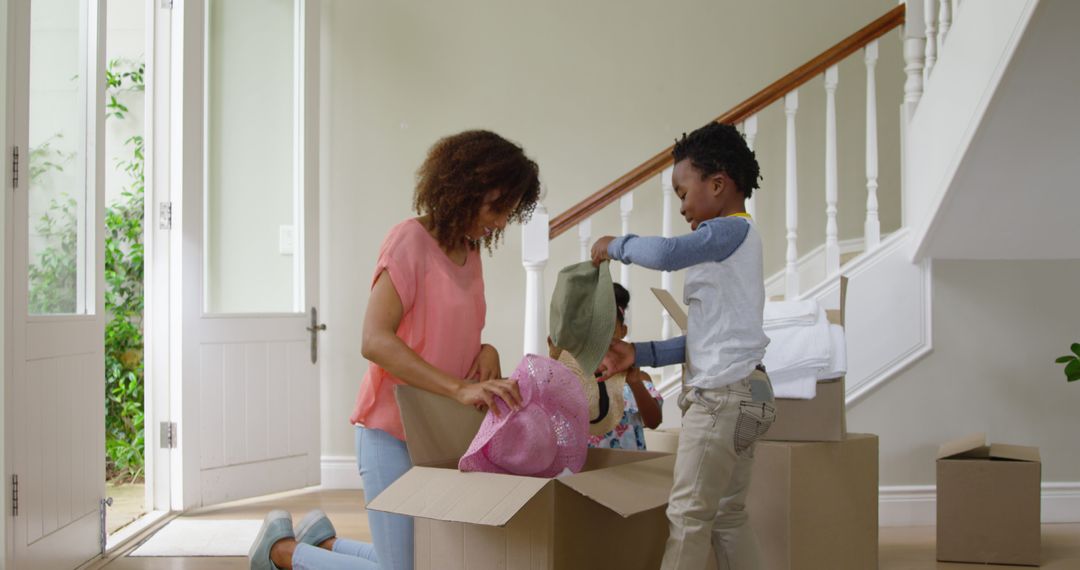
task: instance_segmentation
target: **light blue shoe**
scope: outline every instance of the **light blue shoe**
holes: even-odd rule
[[[336,531],[328,517],[322,510],[317,509],[311,511],[305,515],[296,528],[296,538],[297,542],[311,545],[316,547],[328,539],[336,537]]]
[[[282,539],[294,537],[291,515],[286,510],[274,510],[267,514],[256,538],[249,552],[250,570],[278,570],[277,566],[273,564],[270,558],[271,547],[277,542]]]

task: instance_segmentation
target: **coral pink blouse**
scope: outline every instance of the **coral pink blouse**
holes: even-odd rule
[[[392,228],[382,244],[371,284],[386,270],[403,305],[403,315],[396,334],[425,361],[448,374],[463,378],[479,353],[486,309],[481,261],[478,249],[470,251],[463,266],[455,264],[439,246],[435,239],[417,219],[408,219]],[[385,431],[404,442],[405,436],[393,388],[403,382],[375,363],[370,363],[367,372],[361,384],[354,411],[350,419],[351,423]]]

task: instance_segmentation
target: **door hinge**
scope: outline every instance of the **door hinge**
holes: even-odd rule
[[[19,147],[14,145],[12,156],[12,181],[13,191],[18,188],[19,182]]]
[[[159,205],[159,229],[164,230],[171,230],[172,224],[172,206],[171,202],[161,202]]]
[[[99,538],[100,553],[105,554],[107,547],[107,539],[108,535],[107,530],[107,508],[113,505],[113,497],[108,497],[99,500],[99,513],[100,517]]]
[[[160,422],[160,447],[164,449],[177,448],[177,424],[174,422]]]
[[[161,0],[161,8],[165,9],[169,9],[171,10],[173,8],[174,0]]]
[[[12,476],[12,495],[11,499],[12,509],[12,516],[17,518],[18,514],[18,475],[14,474]]]

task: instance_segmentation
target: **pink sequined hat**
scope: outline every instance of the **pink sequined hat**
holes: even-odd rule
[[[572,472],[580,471],[585,462],[588,443],[588,405],[578,379],[565,367],[552,359],[531,354],[524,357],[510,377],[518,382],[524,405],[517,411],[512,411],[501,400],[495,399],[500,411],[499,417],[489,411],[467,451],[458,462],[460,471],[475,471],[543,477],[554,477],[568,467]]]

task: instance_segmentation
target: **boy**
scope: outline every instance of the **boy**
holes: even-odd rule
[[[591,250],[594,264],[610,258],[662,271],[686,270],[683,301],[689,306],[687,335],[663,341],[630,344],[614,340],[599,370],[606,376],[633,366],[659,366],[687,362],[689,369],[679,401],[683,417],[673,485],[667,511],[670,530],[662,565],[663,570],[705,568],[711,540],[719,569],[759,569],[759,553],[745,510],[755,442],[776,419],[771,386],[761,364],[769,340],[762,330],[764,295],[761,239],[745,209],[745,201],[758,186],[759,168],[754,155],[733,125],[710,123],[675,142],[673,184],[691,233],[673,238],[627,236],[599,238]]]

